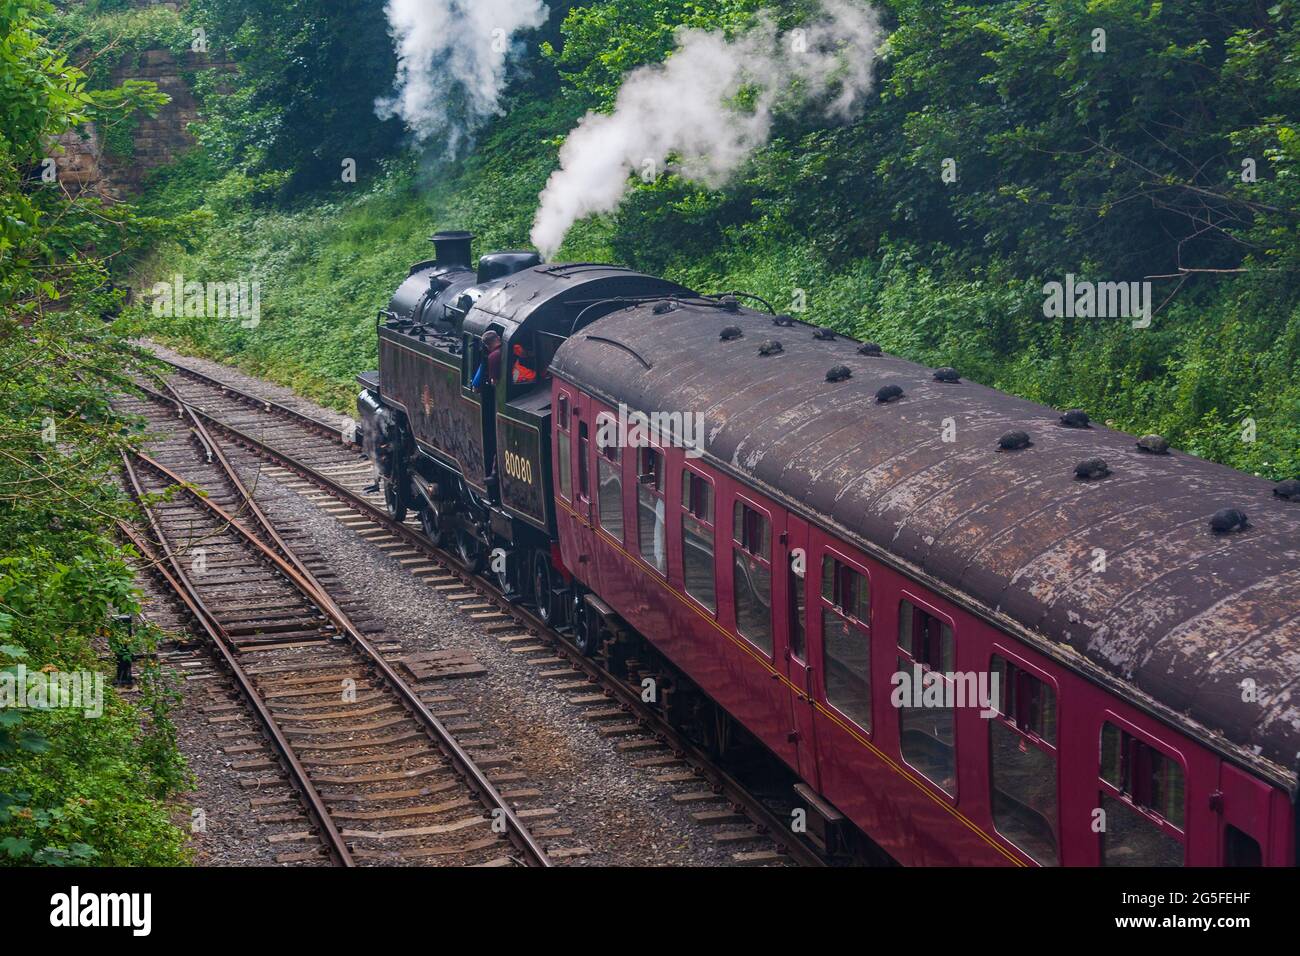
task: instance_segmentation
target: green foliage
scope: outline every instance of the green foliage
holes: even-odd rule
[[[151,83],[88,93],[84,75],[51,50],[40,31],[49,5],[31,0],[0,0],[0,311],[0,541],[0,670],[100,671],[104,629],[113,614],[139,610],[125,553],[113,537],[116,520],[131,513],[111,479],[131,430],[111,410],[102,376],[121,377],[132,365],[100,317],[120,304],[101,260],[151,232],[128,208],[70,196],[30,175],[47,153],[49,137],[74,129],[86,121],[158,104]],[[167,693],[153,674],[144,676],[138,705],[127,703],[106,687],[103,715],[89,718],[83,710],[0,709],[0,863],[174,864],[186,860],[183,832],[171,824],[165,799],[183,785],[185,774],[168,714]]]
[[[1077,5],[1025,0],[970,6],[951,0],[892,0],[900,26],[889,39],[889,71],[884,91],[902,142],[873,158],[893,200],[892,218],[916,224],[918,236],[975,247],[977,256],[997,249],[1031,269],[1060,275],[1067,265],[1089,262],[1113,278],[1167,274],[1183,269],[1236,267],[1248,256],[1271,252],[1248,242],[1255,205],[1239,180],[1247,142],[1255,148],[1261,177],[1271,180],[1287,171],[1264,158],[1281,144],[1270,117],[1295,115],[1300,102],[1294,59],[1300,48],[1295,3],[1287,0],[1268,9],[1252,0],[1194,0],[1174,6],[1142,0],[1119,0]],[[956,158],[960,180],[946,188],[935,188],[941,162]],[[1284,216],[1294,227],[1297,209],[1291,205]]]
[[[635,67],[664,60],[674,48],[676,30],[687,28],[733,33],[750,23],[762,0],[720,0],[714,3],[685,0],[614,0],[607,2],[575,5],[562,22],[562,46],[547,42],[543,47],[544,54],[553,62],[568,85],[568,92],[586,105],[608,109],[612,105],[624,75]]]
[[[254,173],[283,171],[292,190],[319,187],[339,180],[342,160],[352,158],[360,165],[371,164],[394,149],[403,131],[399,122],[378,120],[374,108],[376,98],[390,92],[396,61],[381,0],[347,0],[326,4],[313,0],[194,0],[189,15],[207,30],[210,40],[239,62],[240,74],[232,88],[222,89],[227,77],[205,77],[200,83],[207,120],[198,133],[220,167]]]
[[[131,71],[139,66],[141,53],[151,50],[167,50],[176,55],[188,53],[192,40],[191,30],[177,11],[161,6],[133,7],[129,1],[101,0],[82,6],[70,6],[51,18],[46,32],[51,44],[63,49],[86,75],[88,88],[105,89],[112,87],[111,74],[116,70]]]

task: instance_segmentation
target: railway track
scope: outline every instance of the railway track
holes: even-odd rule
[[[350,431],[261,398],[179,364],[167,362],[175,372],[164,390],[145,389],[146,396],[159,408],[182,403],[193,420],[256,456],[270,477],[308,497],[347,526],[405,564],[445,597],[486,601],[494,612],[478,614],[517,652],[526,654],[587,716],[638,767],[684,789],[672,796],[681,805],[698,808],[691,813],[700,825],[712,828],[714,840],[735,847],[735,862],[754,865],[793,864],[818,867],[826,862],[820,853],[765,802],[669,724],[658,709],[642,701],[638,673],[619,676],[577,649],[568,638],[502,592],[495,582],[470,572],[455,554],[435,545],[424,535],[415,516],[400,524],[387,513],[381,494],[366,492],[373,473],[350,439]]]
[[[183,603],[191,620],[202,630],[248,703],[310,819],[313,832],[334,864],[552,864],[513,803],[514,792],[497,788],[518,783],[518,774],[492,771],[505,761],[473,756],[425,700],[396,671],[365,632],[375,627],[357,613],[357,601],[336,601],[322,580],[330,577],[324,560],[305,552],[288,527],[278,527],[259,505],[216,438],[175,392],[157,392],[147,399],[122,398],[119,408],[144,416],[154,437],[147,451],[123,459],[128,490],[144,507],[150,534],[123,525],[123,532]]]

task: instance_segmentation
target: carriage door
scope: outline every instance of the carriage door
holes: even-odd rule
[[[1218,798],[1221,809],[1219,823],[1219,836],[1220,850],[1218,865],[1240,867],[1261,866],[1270,861],[1266,857],[1270,831],[1271,787],[1244,773],[1226,762],[1222,762],[1220,773],[1220,793]]]
[[[799,775],[816,789],[820,789],[816,753],[815,726],[816,673],[809,661],[816,660],[809,648],[808,605],[809,582],[816,582],[810,546],[808,524],[793,515],[786,515],[786,532],[780,537],[784,547],[784,560],[773,567],[783,568],[785,626],[781,629],[786,635],[784,658],[790,689],[791,736],[797,750]]]
[[[595,471],[592,456],[592,450],[594,446],[594,416],[590,403],[581,394],[575,397],[574,415],[576,438],[573,444],[574,482],[573,508],[575,515],[573,530],[577,551],[577,564],[572,570],[578,579],[589,586],[594,585],[594,519],[591,487]]]

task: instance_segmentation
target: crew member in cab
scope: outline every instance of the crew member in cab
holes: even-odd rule
[[[516,343],[513,347],[514,360],[511,375],[512,384],[531,384],[537,380],[537,373],[528,365],[533,360],[521,343]]]
[[[490,329],[483,333],[480,339],[486,359],[480,363],[471,381],[471,388],[476,391],[483,392],[495,386],[500,377],[502,340],[496,331]]]

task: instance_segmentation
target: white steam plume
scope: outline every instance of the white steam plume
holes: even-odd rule
[[[847,120],[859,110],[872,84],[874,62],[882,31],[876,11],[858,0],[823,0],[821,17],[799,29],[781,35],[769,19],[761,19],[752,29],[731,41],[720,33],[681,30],[676,51],[663,63],[637,68],[623,81],[612,114],[588,113],[569,135],[560,151],[560,168],[552,174],[542,194],[531,234],[532,242],[548,259],[559,247],[572,224],[587,215],[615,210],[629,187],[629,172],[656,173],[671,153],[681,158],[675,172],[713,188],[723,185],[753,151],[769,140],[774,107],[783,100],[818,101],[828,115]],[[735,105],[739,93],[746,104],[742,110]]]
[[[506,66],[519,31],[542,26],[549,12],[544,0],[388,0],[385,10],[398,59],[394,95],[376,100],[376,114],[381,118],[400,117],[420,143],[440,135],[446,137],[446,152],[453,155],[483,120],[499,111],[498,101],[505,84]]]

